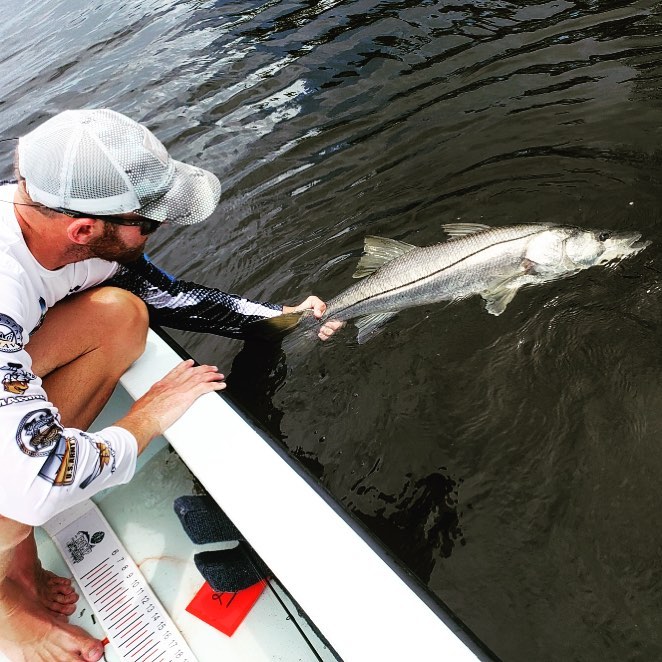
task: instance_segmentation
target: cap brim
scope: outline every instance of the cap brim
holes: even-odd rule
[[[189,225],[198,223],[209,217],[217,207],[221,192],[221,183],[212,172],[174,160],[175,170],[169,190],[163,197],[136,210],[135,213],[150,219],[162,222],[166,221],[183,225]]]

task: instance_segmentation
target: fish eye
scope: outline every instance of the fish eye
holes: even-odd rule
[[[598,238],[600,240],[599,241],[603,242],[607,240],[611,237],[611,232],[601,232]]]

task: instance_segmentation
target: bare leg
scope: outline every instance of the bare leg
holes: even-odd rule
[[[110,397],[121,375],[144,351],[148,321],[147,310],[141,300],[126,291],[115,288],[105,287],[76,295],[59,303],[48,313],[43,325],[26,346],[33,360],[32,370],[42,378],[43,385],[51,400],[59,409],[62,425],[86,430]]]
[[[147,326],[147,312],[142,302],[127,292],[113,288],[101,288],[74,296],[58,304],[48,313],[44,323],[27,347],[33,360],[32,371],[41,377],[49,399],[58,407],[64,426],[86,429],[106,403],[122,373],[144,350]],[[102,644],[82,630],[63,621],[74,610],[77,597],[68,579],[58,577],[41,568],[31,527],[0,517],[0,650],[12,660],[65,662],[71,660],[86,660],[93,662],[103,657]]]

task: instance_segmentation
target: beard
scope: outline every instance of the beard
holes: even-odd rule
[[[139,246],[130,247],[120,235],[120,226],[109,222],[105,222],[103,234],[93,241],[89,243],[87,247],[91,252],[91,257],[96,257],[108,261],[113,261],[122,264],[126,264],[135,261],[143,254],[147,237]]]

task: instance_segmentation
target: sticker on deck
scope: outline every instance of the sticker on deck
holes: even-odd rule
[[[262,580],[252,586],[237,592],[215,592],[207,582],[203,585],[186,609],[190,613],[225,634],[231,636],[247,615],[266,587],[266,580]]]

